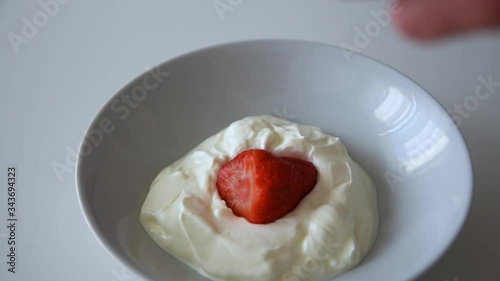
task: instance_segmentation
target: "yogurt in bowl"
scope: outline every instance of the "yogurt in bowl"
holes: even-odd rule
[[[82,147],[76,169],[79,200],[86,220],[100,243],[131,271],[146,280],[198,281],[206,279],[177,258],[163,250],[150,237],[140,222],[141,209],[153,182],[160,172],[211,136],[226,128],[232,122],[245,117],[273,114],[295,123],[311,125],[320,128],[322,133],[338,137],[353,159],[370,175],[376,187],[379,219],[377,237],[368,253],[355,268],[335,277],[335,281],[379,280],[396,281],[415,279],[441,256],[458,234],[467,215],[472,195],[472,167],[467,147],[459,130],[436,100],[417,84],[395,70],[361,55],[353,54],[350,63],[346,62],[342,50],[329,45],[285,40],[264,40],[223,45],[191,53],[159,65],[156,70],[169,74],[157,87],[146,92],[126,116],[115,109],[123,96],[133,97],[149,73],[143,74],[121,90],[102,109],[89,127],[84,143],[92,143],[101,124],[109,124],[100,142],[89,151],[88,146]],[[321,261],[324,252],[319,252],[320,259],[306,259],[301,253],[311,253],[316,245],[303,243],[290,275],[284,270],[286,261],[295,258],[286,256],[279,262],[277,278],[284,277],[291,281],[304,280],[322,274]],[[219,217],[230,212],[215,195],[204,191],[206,195],[190,202],[188,195],[185,212],[201,212],[207,206],[220,208]],[[320,230],[307,228],[296,232],[300,238]],[[196,227],[201,227],[215,216],[209,211]],[[275,222],[301,225],[290,220],[292,212]],[[307,207],[307,195],[294,211]],[[254,146],[268,149],[275,140]],[[217,160],[218,165],[230,159],[232,154]],[[211,158],[204,151],[194,159]],[[331,210],[341,217],[349,211]],[[247,232],[250,242],[257,233]],[[208,226],[206,231],[218,230],[217,226]],[[300,150],[307,159],[307,146]],[[235,267],[214,261],[220,267]],[[295,236],[287,233],[286,238],[294,240]],[[327,236],[323,239],[329,244],[331,237]],[[314,196],[316,187],[308,195]],[[343,169],[342,165],[331,169]],[[220,236],[208,235],[210,239]]]
[[[204,141],[180,159],[161,171],[153,183],[141,211],[141,222],[148,233],[159,246],[211,280],[271,281],[278,280],[294,280],[303,266],[314,267],[314,271],[307,273],[307,280],[313,281],[333,277],[350,269],[360,262],[370,248],[376,235],[378,220],[376,190],[370,178],[349,156],[339,139],[322,133],[318,128],[298,124],[270,116],[257,116],[242,119],[233,123],[227,128]],[[272,223],[263,225],[253,224],[243,218],[235,216],[218,194],[215,182],[222,165],[242,151],[255,148],[267,150],[279,155],[299,155],[313,162],[319,173],[318,182],[314,188],[291,213]]]

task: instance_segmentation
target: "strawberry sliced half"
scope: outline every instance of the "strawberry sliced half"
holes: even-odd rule
[[[223,166],[217,176],[216,186],[220,196],[232,210],[235,215],[246,218],[249,222],[257,224],[265,224],[273,222],[292,211],[306,195],[310,193],[317,183],[318,173],[313,163],[296,158],[288,157],[280,157],[261,149],[250,149],[242,152]]]

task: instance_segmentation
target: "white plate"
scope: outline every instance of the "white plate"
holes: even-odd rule
[[[466,217],[472,197],[472,167],[468,151],[460,132],[437,101],[418,85],[397,71],[363,56],[354,54],[347,60],[343,50],[331,46],[305,42],[277,40],[267,40],[228,44],[194,52],[162,64],[157,69],[140,76],[125,87],[103,108],[93,122],[81,147],[77,170],[77,187],[84,215],[99,241],[116,257],[142,276],[154,280],[206,280],[191,269],[161,250],[147,235],[139,223],[139,210],[152,181],[161,169],[180,157],[203,140],[240,118],[251,115],[272,114],[300,123],[320,127],[324,132],[340,137],[353,158],[365,168],[375,181],[379,198],[380,229],[374,247],[359,266],[334,280],[343,281],[374,280],[397,281],[415,278],[439,258],[458,234]]]

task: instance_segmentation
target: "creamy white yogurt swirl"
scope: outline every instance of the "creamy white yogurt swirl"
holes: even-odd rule
[[[160,247],[211,280],[256,281],[270,281],[274,280],[293,281],[303,280],[312,281],[333,277],[353,268],[368,252],[376,236],[378,221],[376,190],[371,179],[349,156],[338,138],[324,134],[318,128],[301,125],[266,115],[246,118],[233,123],[226,129],[206,140],[183,157],[163,170],[154,181],[142,207],[140,220],[147,232]],[[215,184],[218,172],[222,165],[243,151],[251,148],[260,148],[281,156],[297,156],[313,162],[319,173],[318,183],[292,212],[272,223],[261,225],[249,223],[246,219],[235,216],[219,196]]]

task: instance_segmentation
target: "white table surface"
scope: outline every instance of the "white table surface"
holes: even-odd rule
[[[475,168],[475,186],[474,199],[469,217],[458,239],[440,261],[419,279],[433,281],[500,280],[500,203],[500,170],[500,85],[494,86],[488,98],[474,105],[474,98],[479,76],[500,82],[500,32],[476,34],[432,44],[417,44],[400,36],[392,25],[374,30],[365,45],[355,44],[356,26],[362,29],[375,23],[371,13],[386,9],[387,1],[303,1],[297,0],[255,1],[219,0],[236,5],[220,19],[211,0],[155,1],[95,1],[59,0],[58,9],[44,20],[38,1],[5,0],[0,2],[0,144],[0,280],[69,280],[140,281],[104,250],[93,236],[83,218],[76,196],[74,168],[63,174],[60,181],[52,167],[53,162],[65,163],[66,149],[77,149],[85,129],[101,106],[120,88],[147,68],[189,51],[220,43],[259,38],[286,38],[307,40],[339,45],[343,43],[357,47],[361,52],[396,68],[422,85],[460,120],[460,127],[470,148]],[[17,170],[16,233],[16,274],[7,272],[8,235],[7,222],[7,168],[14,164]],[[26,29],[23,36],[23,17],[33,23],[34,14],[40,26],[36,32]],[[468,102],[463,113],[452,107]],[[12,43],[14,33],[25,38]]]

